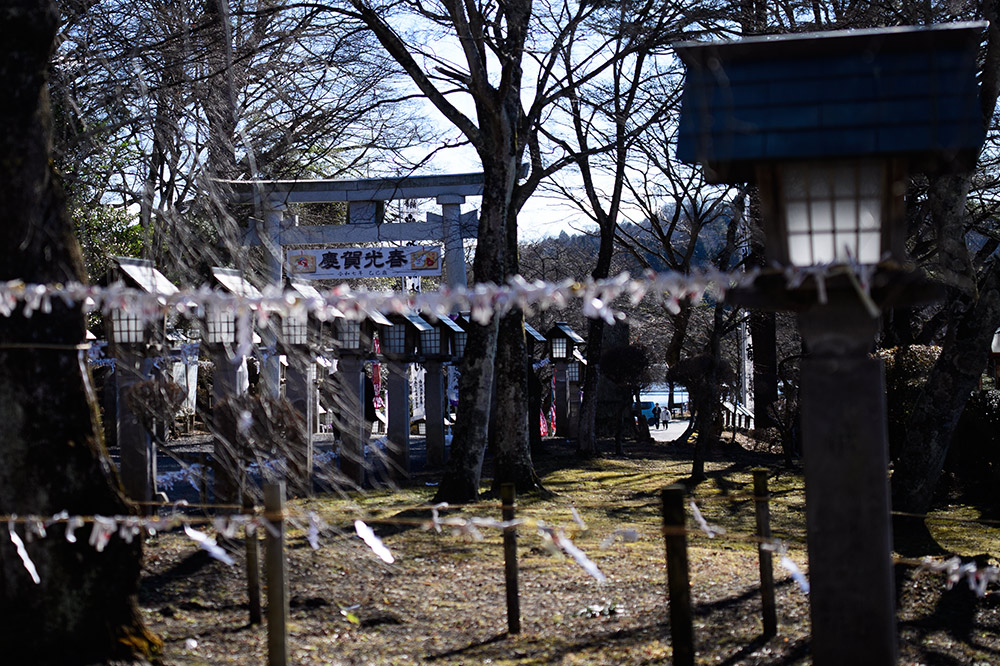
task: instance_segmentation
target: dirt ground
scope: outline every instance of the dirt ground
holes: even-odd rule
[[[630,445],[626,457],[608,456],[580,464],[563,443],[549,443],[536,461],[551,497],[519,497],[517,514],[562,529],[607,578],[601,583],[568,557],[554,555],[532,525],[519,527],[521,634],[507,635],[502,545],[499,530],[482,528],[482,540],[426,528],[432,512],[424,506],[433,495],[432,477],[420,478],[407,488],[349,496],[290,501],[287,549],[290,598],[289,650],[292,664],[520,664],[672,664],[663,536],[660,528],[659,489],[690,474],[690,450],[686,445]],[[787,547],[790,558],[806,572],[801,473],[782,468],[780,459],[767,452],[729,452],[708,464],[709,477],[692,495],[708,523],[727,530],[711,539],[690,522],[689,553],[697,664],[810,664],[808,599],[787,571],[776,563],[778,634],[762,639],[757,550],[754,540],[750,469],[761,466],[771,468],[773,530]],[[245,558],[240,543],[232,567],[211,558],[177,530],[147,540],[140,606],[148,623],[164,640],[163,664],[267,664],[267,625],[248,625]],[[901,664],[984,665],[1000,663],[1000,593],[995,586],[979,599],[963,583],[947,591],[942,575],[899,563],[897,567]],[[941,545],[967,555],[1000,550],[1000,528],[972,523],[950,530]],[[353,521],[359,517],[373,526],[396,559],[386,565],[354,534]],[[488,500],[441,516],[500,518],[498,501]],[[310,546],[307,535],[309,510],[326,521],[317,550]]]

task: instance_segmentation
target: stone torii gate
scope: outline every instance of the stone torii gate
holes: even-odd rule
[[[281,283],[284,246],[314,244],[345,244],[402,241],[444,241],[445,282],[452,287],[466,285],[463,240],[477,236],[477,216],[474,210],[462,216],[460,208],[467,196],[481,196],[483,188],[483,173],[348,180],[247,181],[227,181],[237,202],[258,204],[263,211],[263,217],[245,231],[242,240],[243,245],[263,245],[268,249],[267,278],[273,284]],[[282,214],[288,204],[348,202],[348,224],[296,226],[287,225]],[[442,207],[442,215],[428,214],[426,222],[383,223],[385,201],[402,199],[423,199],[434,198]]]
[[[467,197],[482,195],[484,178],[482,173],[349,180],[241,181],[226,181],[236,202],[256,204],[262,210],[262,219],[255,219],[242,235],[241,244],[246,246],[261,245],[265,246],[266,278],[270,284],[282,284],[286,246],[396,242],[444,241],[444,281],[449,287],[467,286],[463,243],[464,239],[477,237],[478,223],[476,210],[461,214],[461,207]],[[288,204],[329,203],[345,201],[348,205],[347,224],[297,226],[283,216]],[[435,199],[442,208],[441,214],[428,213],[426,221],[383,223],[385,202],[395,199]],[[342,359],[341,371],[350,376],[345,383],[349,388],[351,402],[362,405],[364,400],[363,363]],[[390,371],[389,392],[389,411],[392,418],[392,405],[408,404],[408,383],[398,367],[399,378]],[[261,367],[261,379],[265,389],[277,395],[279,368],[276,356]],[[398,441],[391,442],[408,457],[409,422],[403,427],[390,428]],[[287,376],[288,386],[310,383],[308,377],[294,371]],[[263,341],[269,346],[275,344],[272,331]],[[349,438],[361,437],[362,427],[357,434],[352,426]],[[312,431],[305,433],[311,449]]]

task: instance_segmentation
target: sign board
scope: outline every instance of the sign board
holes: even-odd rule
[[[290,250],[285,254],[289,274],[299,279],[341,279],[375,277],[426,276],[440,276],[442,272],[442,249],[437,246],[406,246],[402,247],[343,247],[312,250]]]

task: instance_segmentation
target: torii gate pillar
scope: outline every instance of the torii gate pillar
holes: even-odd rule
[[[262,243],[264,247],[265,277],[269,286],[281,287],[283,278],[283,264],[282,229],[286,205],[282,202],[269,197],[263,204],[263,226]],[[277,349],[277,333],[272,322],[261,332],[262,344],[265,352],[262,356],[259,376],[261,395],[277,398],[280,393],[280,367]]]
[[[445,249],[444,263],[445,271],[445,282],[450,287],[467,287],[467,281],[464,251],[461,229],[461,205],[465,202],[466,196],[448,194],[437,196],[437,203],[442,206],[442,215]]]

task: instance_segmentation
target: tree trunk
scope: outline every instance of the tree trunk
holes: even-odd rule
[[[652,439],[649,428],[649,424],[641,410],[640,394],[637,390],[633,396],[633,405],[640,406],[638,410],[638,415],[636,421],[636,440],[647,442],[652,441]]]
[[[493,493],[499,496],[500,486],[504,483],[515,483],[518,495],[542,489],[541,482],[534,470],[528,434],[529,415],[527,410],[528,372],[523,314],[518,310],[506,315],[500,322],[499,341],[497,353],[497,392],[495,404],[495,423],[503,424],[496,434],[494,457]]]
[[[966,204],[972,176],[966,173],[931,178],[928,200],[937,232],[939,258],[938,273],[949,286],[947,311],[950,316],[945,341],[908,421],[902,453],[892,476],[892,503],[895,511],[924,514],[929,508],[955,428],[971,391],[977,384],[986,363],[989,346],[1000,311],[1000,269],[994,262],[987,267],[977,286],[965,237]],[[984,128],[991,126],[1000,88],[1000,28],[996,2],[984,2],[980,4],[984,18],[989,20],[987,45],[980,84],[980,98]]]
[[[703,404],[697,405],[695,415],[693,419],[693,429],[697,433],[695,446],[693,450],[691,480],[699,482],[705,479],[705,458],[706,450],[711,445],[712,433],[712,423],[715,411],[713,402],[706,396]]]
[[[459,402],[450,450],[434,502],[465,503],[478,499],[484,455],[489,435],[490,409],[500,321],[499,317],[492,316],[487,325],[474,325],[470,328],[459,380]],[[493,159],[488,166],[484,158],[484,189],[474,267],[474,281],[501,283],[504,271],[505,227],[515,171],[512,158],[507,161]]]
[[[600,360],[604,350],[604,340],[605,322],[597,318],[589,320],[587,343],[587,363],[584,376],[583,399],[580,412],[578,452],[581,457],[590,457],[597,454],[596,431],[596,421],[599,385],[601,376],[601,367]],[[615,233],[618,225],[596,204],[598,198],[594,197],[594,210],[600,220],[600,240],[597,261],[591,275],[594,281],[609,278],[614,249]],[[619,159],[624,160],[624,156],[619,155]]]
[[[753,347],[754,424],[757,429],[771,428],[778,425],[773,415],[772,410],[778,399],[776,313],[755,310],[750,313],[750,330]],[[746,197],[749,203],[745,214],[750,232],[750,253],[746,261],[748,267],[766,268],[767,264],[765,255],[764,236],[760,210],[760,199],[759,190],[755,187],[749,190]],[[744,28],[746,32],[756,33],[763,25],[755,21]],[[753,16],[757,16],[757,3],[751,3]]]
[[[516,237],[516,210],[514,196],[528,128],[522,128],[522,60],[532,11],[531,0],[515,0],[505,3],[490,31],[491,37],[503,34],[503,50],[492,53],[499,61],[499,77],[491,77],[485,53],[490,47],[481,29],[487,19],[477,4],[447,0],[442,4],[447,20],[461,43],[468,69],[462,82],[475,104],[476,123],[456,108],[436,85],[440,70],[429,76],[413,56],[408,45],[377,10],[362,0],[349,0],[358,20],[362,21],[435,107],[463,133],[477,152],[483,166],[484,182],[474,266],[474,281],[502,284],[513,259],[507,256],[511,238]],[[499,323],[495,317],[486,325],[471,327],[459,384],[459,407],[450,451],[435,501],[466,502],[477,499],[484,451],[488,441],[490,408],[497,349]],[[526,410],[526,387],[513,389],[520,392],[516,409]],[[519,433],[511,449],[515,454],[521,450]],[[526,451],[527,423],[525,419],[523,433]]]
[[[993,263],[976,291],[969,292],[969,271],[963,267],[968,258],[964,248],[952,243],[951,256],[946,255],[944,271],[952,274],[948,304],[951,314],[944,344],[908,420],[903,447],[892,478],[893,508],[898,511],[924,514],[930,507],[934,489],[940,476],[953,434],[970,393],[976,387],[987,362],[990,345],[1000,313],[1000,267]],[[939,237],[953,234],[962,224],[969,175],[940,177],[933,185],[931,197],[938,197]]]
[[[715,448],[719,443],[721,433],[717,426],[716,416],[721,402],[721,394],[720,390],[721,378],[720,367],[723,362],[721,356],[721,340],[723,321],[724,303],[716,303],[714,310],[714,321],[706,353],[710,359],[710,375],[700,385],[695,406],[697,413],[695,428],[697,435],[692,464],[692,480],[699,482],[705,478],[704,467],[706,451]]]
[[[517,309],[504,316],[500,323],[497,354],[497,384],[494,405],[493,422],[504,424],[492,436],[494,444],[494,474],[492,492],[499,497],[501,483],[514,483],[518,494],[544,489],[534,469],[528,428],[530,423],[528,381],[529,363],[526,344],[523,312]],[[519,193],[512,193],[513,202],[509,208],[506,228],[505,279],[519,274],[517,220],[520,198]]]
[[[598,388],[601,374],[600,359],[603,352],[605,322],[599,319],[590,319],[588,327],[587,364],[585,368],[582,405],[581,405],[579,429],[578,454],[585,458],[597,455],[596,423],[598,400]]]
[[[85,341],[84,319],[79,307],[54,300],[50,312],[36,312],[29,318],[18,312],[0,319],[0,457],[0,514],[50,516],[63,510],[80,515],[114,515],[129,512],[116,475],[104,447],[84,352],[76,348]],[[135,604],[139,579],[141,539],[128,544],[114,536],[102,553],[89,545],[85,528],[71,544],[61,526],[52,526],[49,536],[26,544],[41,582],[34,584],[9,538],[0,540],[0,638],[5,663],[84,664],[149,656],[159,643],[143,626]],[[82,279],[82,262],[62,196],[49,165],[50,134],[46,74],[59,14],[53,3],[37,0],[8,1],[0,12],[0,88],[0,122],[5,129],[0,138],[0,253],[0,281],[20,279],[30,283],[53,283]]]
[[[774,312],[752,311],[750,315],[750,325],[753,344],[754,426],[758,429],[770,428],[778,425],[772,415],[772,409],[778,400],[777,352],[776,337],[776,316]]]

